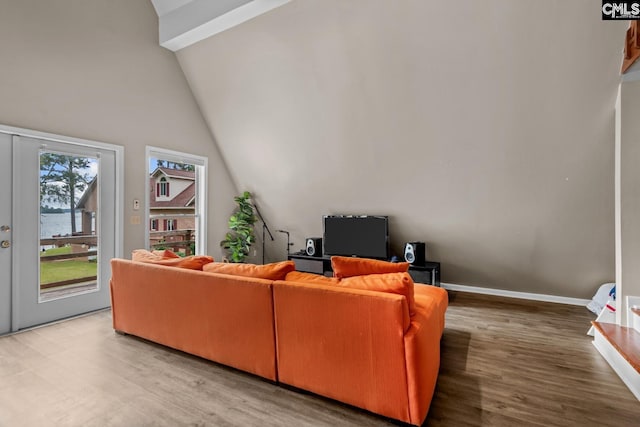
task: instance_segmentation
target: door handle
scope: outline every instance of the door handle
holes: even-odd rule
[[[11,246],[11,242],[8,240],[4,240],[0,242],[0,247],[5,249],[10,247]]]
[[[4,225],[0,226],[0,231],[3,232],[8,232],[10,231],[10,227],[7,225]]]

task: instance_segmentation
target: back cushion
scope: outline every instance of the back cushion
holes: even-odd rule
[[[302,283],[319,284],[323,285],[334,286],[339,284],[339,280],[334,277],[327,277],[317,274],[296,271],[292,271],[286,274],[285,280],[290,281]]]
[[[334,276],[340,279],[350,277],[362,275],[391,273],[402,272],[407,272],[410,264],[406,262],[393,263],[384,261],[362,258],[350,257],[332,256],[331,261]]]
[[[339,285],[350,288],[376,291],[392,293],[402,295],[406,298],[410,315],[413,316],[415,312],[414,283],[409,274],[405,273],[397,273],[375,274],[350,277],[340,280]]]
[[[203,266],[214,261],[211,256],[190,256],[182,258],[178,256],[174,257],[170,255],[169,256],[165,256],[142,249],[132,251],[132,261],[142,262],[167,266],[198,270],[202,270]]]
[[[180,256],[168,249],[164,249],[166,250],[156,250],[152,251],[153,254],[158,255],[164,258],[179,258]]]
[[[295,264],[292,260],[261,265],[240,263],[224,263],[216,262],[208,264],[202,269],[206,272],[210,272],[264,279],[273,280],[284,280],[287,274],[295,269]]]

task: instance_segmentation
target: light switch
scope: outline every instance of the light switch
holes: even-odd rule
[[[135,210],[139,210],[140,208],[140,201],[138,199],[134,199],[133,202],[133,209]]]
[[[141,217],[138,215],[134,215],[130,217],[130,221],[132,225],[139,225],[141,222]]]

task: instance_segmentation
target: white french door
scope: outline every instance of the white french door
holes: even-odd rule
[[[11,306],[12,302],[11,293],[12,261],[12,253],[11,246],[13,239],[13,230],[11,229],[12,203],[11,187],[12,177],[12,163],[11,136],[9,135],[0,133],[0,334],[11,331]]]
[[[0,133],[0,295],[0,334],[19,330],[110,306],[109,282],[110,274],[109,259],[119,255],[121,242],[117,230],[119,202],[117,165],[122,153],[119,147],[70,139],[66,141],[5,133]]]

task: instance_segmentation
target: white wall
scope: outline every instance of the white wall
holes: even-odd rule
[[[233,208],[233,197],[237,192],[186,82],[174,54],[158,46],[158,29],[157,16],[150,2],[125,0],[96,1],[74,0],[43,1],[39,0],[0,0],[0,100],[0,124],[101,141],[125,146],[125,204],[124,254],[144,246],[144,223],[135,226],[130,220],[135,214],[143,217],[144,207],[138,212],[133,211],[132,202],[134,198],[144,201],[144,192],[148,190],[148,179],[145,175],[145,146],[150,145],[209,157],[209,253],[220,258],[219,241],[224,237],[228,216]]]

